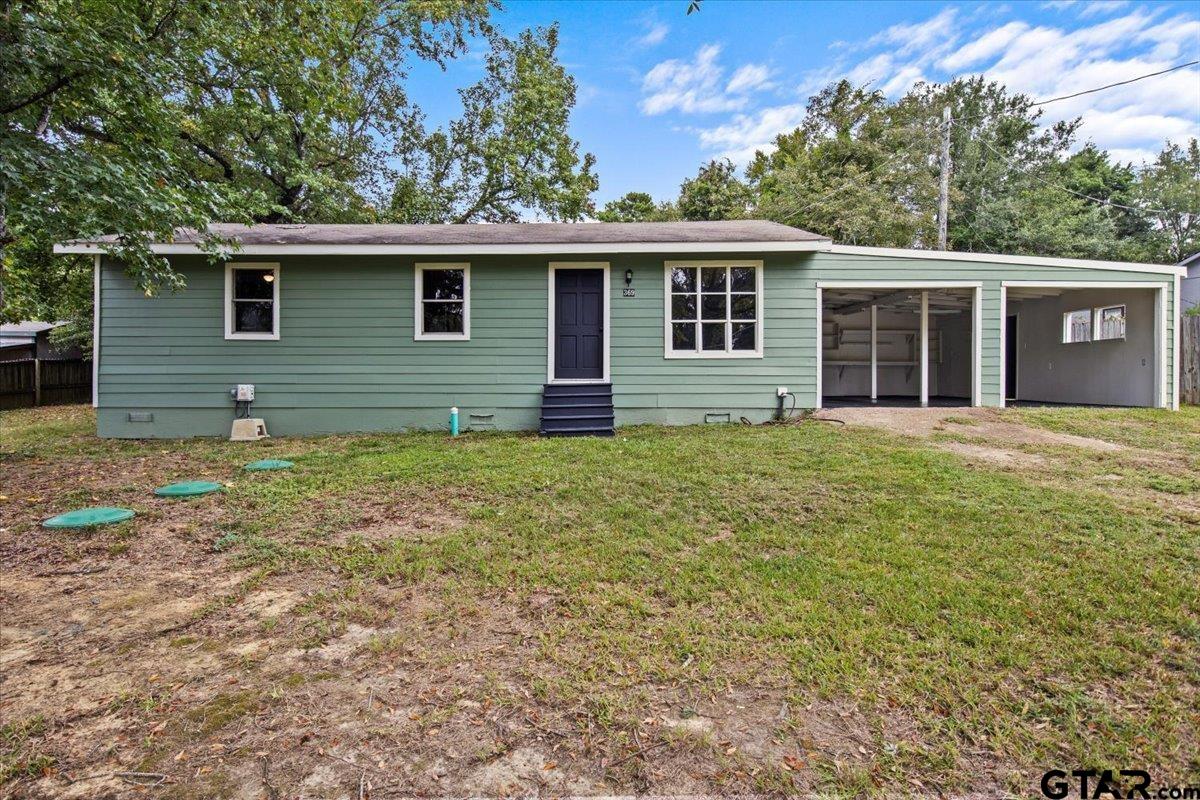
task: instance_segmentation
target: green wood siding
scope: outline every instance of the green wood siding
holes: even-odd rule
[[[548,263],[609,261],[611,268],[611,372],[618,425],[652,422],[672,424],[704,422],[708,413],[762,422],[774,412],[777,386],[788,386],[802,408],[816,405],[817,281],[974,280],[983,281],[983,402],[1000,403],[1001,280],[1157,281],[1173,291],[1172,277],[1144,273],[831,254],[779,255],[727,255],[764,261],[764,357],[740,359],[664,359],[664,261],[689,258],[675,255],[452,257],[439,260],[471,263],[471,340],[458,342],[413,340],[414,263],[440,259],[368,256],[247,258],[281,263],[279,341],[227,341],[224,337],[224,270],[198,257],[174,257],[188,284],[184,291],[147,298],[106,258],[102,266],[98,427],[102,436],[228,435],[234,407],[227,391],[236,383],[255,383],[258,395],[253,408],[274,435],[445,427],[450,406],[459,406],[464,428],[535,429],[547,367]],[[633,269],[635,297],[623,297],[625,270]],[[131,422],[130,412],[153,414],[153,422]]]

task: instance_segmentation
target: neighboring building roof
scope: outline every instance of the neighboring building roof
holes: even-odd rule
[[[24,322],[0,324],[0,336],[24,336],[31,338],[45,331],[51,330],[66,323],[63,322],[53,322],[28,321]]]
[[[1186,268],[1188,277],[1200,277],[1200,275],[1195,274],[1200,268],[1200,252],[1197,252],[1179,262],[1179,266]]]

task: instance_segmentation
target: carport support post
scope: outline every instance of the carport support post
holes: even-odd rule
[[[872,403],[876,403],[878,398],[877,387],[877,306],[873,304],[870,308],[870,399]]]
[[[928,291],[923,290],[920,295],[920,337],[919,351],[920,375],[920,407],[927,407],[929,402],[929,373],[928,352],[929,320]]]

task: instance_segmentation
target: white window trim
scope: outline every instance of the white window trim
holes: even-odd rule
[[[711,360],[734,359],[762,359],[764,355],[764,293],[765,275],[764,262],[759,260],[724,259],[717,260],[672,260],[664,262],[664,358],[669,360],[680,359],[702,359]],[[677,351],[672,349],[671,278],[672,270],[678,267],[750,267],[756,270],[756,292],[755,349],[740,351],[705,351],[699,348],[702,340],[701,331],[697,329],[697,351]],[[696,296],[699,305],[701,294],[698,283]],[[732,310],[727,307],[727,317]]]
[[[548,267],[547,321],[547,384],[580,384],[611,383],[610,347],[611,341],[611,299],[610,262],[549,262]],[[603,374],[601,379],[568,379],[555,377],[556,277],[556,272],[560,269],[601,269],[603,273],[603,286],[602,291],[604,303],[603,316]]]
[[[281,268],[279,262],[226,262],[225,269],[224,311],[226,340],[269,341],[276,341],[280,339],[280,296]],[[233,304],[233,291],[234,287],[233,274],[234,269],[270,269],[274,274],[272,304],[273,316],[271,333],[251,332],[235,332],[234,327]]]
[[[1061,339],[1063,344],[1079,344],[1090,343],[1094,341],[1094,310],[1087,308],[1078,308],[1062,312],[1062,335]],[[1071,316],[1085,311],[1089,313],[1089,320],[1088,338],[1076,340],[1069,337],[1070,329],[1070,321]]]
[[[1108,310],[1116,308],[1120,308],[1122,312],[1121,316],[1123,320],[1127,320],[1127,305],[1124,303],[1114,303],[1102,306],[1098,306],[1093,309],[1092,334],[1092,342],[1109,341],[1124,341],[1126,338],[1126,330],[1123,326],[1121,336],[1100,336],[1096,335],[1101,331],[1101,326],[1102,312]]]
[[[414,341],[470,341],[471,298],[470,275],[470,264],[465,262],[426,262],[415,264],[414,273]],[[423,331],[423,273],[427,270],[453,270],[460,269],[464,272],[463,285],[463,331],[459,333],[427,333]]]

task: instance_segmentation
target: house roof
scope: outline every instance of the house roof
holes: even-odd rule
[[[1176,275],[1186,274],[1182,266],[1014,255],[835,245],[828,237],[766,220],[638,223],[533,223],[448,225],[298,224],[255,224],[215,223],[209,232],[234,242],[237,256],[330,255],[405,255],[434,257],[527,254],[568,255],[630,253],[694,254],[822,252],[861,256],[1049,266],[1079,269],[1103,269]],[[179,229],[169,242],[152,243],[151,251],[164,255],[205,253],[196,230]],[[112,235],[54,245],[54,253],[101,254],[118,242]]]
[[[662,252],[689,250],[702,244],[704,250],[811,250],[830,243],[830,238],[785,225],[763,220],[631,223],[536,223],[429,225],[371,224],[241,224],[219,223],[210,226],[209,233],[236,242],[243,253],[287,252],[413,252],[605,252],[617,246],[623,251]],[[158,252],[194,252],[200,239],[195,230],[179,229],[170,242],[158,242],[152,247]],[[77,240],[55,249],[59,252],[97,252],[116,241],[115,237],[105,236],[89,240]]]

